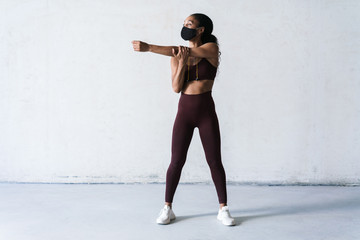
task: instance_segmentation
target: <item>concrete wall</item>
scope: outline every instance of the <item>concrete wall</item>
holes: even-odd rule
[[[171,88],[169,57],[148,53],[133,52],[131,40],[141,40],[158,45],[187,45],[179,36],[184,19],[192,13],[202,12],[211,17],[214,23],[214,33],[220,41],[221,63],[213,91],[222,137],[222,155],[228,181],[236,182],[360,184],[360,33],[360,2],[356,0],[338,1],[313,0],[309,1],[254,0],[238,1],[179,1],[157,0],[153,1],[69,0],[0,0],[0,182],[87,182],[91,183],[118,182],[163,182],[170,159],[171,134],[179,97]],[[210,182],[211,178],[198,133],[196,128],[180,182]]]

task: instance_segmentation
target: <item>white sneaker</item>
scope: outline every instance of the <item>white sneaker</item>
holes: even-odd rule
[[[235,219],[231,217],[228,206],[223,206],[219,211],[217,217],[217,219],[221,221],[224,225],[230,226],[234,226],[235,224]]]
[[[174,220],[176,218],[174,213],[171,208],[167,205],[166,204],[162,210],[161,208],[161,210],[158,217],[156,221],[159,224],[169,224],[171,220]]]

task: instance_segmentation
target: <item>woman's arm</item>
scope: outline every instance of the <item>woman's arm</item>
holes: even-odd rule
[[[184,76],[186,68],[186,64],[188,57],[188,52],[187,48],[180,46],[179,45],[178,50],[176,54],[175,49],[172,51],[173,55],[171,59],[172,80],[172,87],[175,92],[178,93],[182,90],[184,83]]]
[[[173,81],[177,72],[178,67],[179,63],[177,59],[175,59],[177,58],[173,56],[173,58],[172,56],[170,61],[171,69],[171,77],[172,81]]]
[[[177,54],[178,47],[174,46],[162,46],[151,44],[146,43],[141,41],[132,41],[133,47],[135,51],[145,52],[148,51],[155,53],[160,54],[167,56],[173,56],[172,50],[173,48]],[[202,58],[217,58],[219,53],[219,49],[217,44],[215,43],[209,42],[211,43],[206,43],[198,47],[194,47],[192,48],[184,47],[189,49],[190,50],[189,55],[190,56]]]
[[[178,93],[182,90],[184,83],[184,79],[185,69],[186,64],[180,63],[179,64],[174,75],[173,74],[172,83],[172,87],[174,91],[174,92]]]
[[[149,51],[154,53],[161,54],[167,56],[173,56],[172,52],[173,48],[174,50],[178,47],[174,46],[161,46],[157,45],[149,44]]]
[[[196,47],[190,48],[190,51],[189,56],[197,57],[202,58],[218,58],[219,50],[218,46],[216,43],[210,42],[208,43],[206,43],[198,47]]]
[[[176,49],[178,47],[174,46],[162,46],[151,44],[145,43],[147,42],[137,41],[132,41],[133,47],[135,51],[145,52],[148,51],[159,54],[167,56],[173,56],[172,49]]]

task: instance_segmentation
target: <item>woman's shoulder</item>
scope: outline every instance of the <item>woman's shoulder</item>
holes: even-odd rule
[[[218,44],[217,44],[214,42],[209,42],[202,44],[201,47],[208,48],[214,48],[218,50],[219,49]]]
[[[218,44],[214,42],[207,42],[202,44],[204,47],[205,45],[214,46],[218,47]]]

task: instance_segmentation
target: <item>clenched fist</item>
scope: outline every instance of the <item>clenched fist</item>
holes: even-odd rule
[[[134,51],[138,51],[143,52],[149,51],[149,44],[146,43],[141,41],[133,40],[135,41],[132,41]]]

